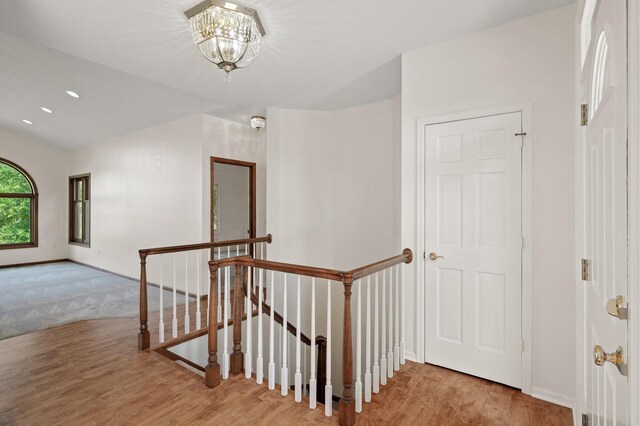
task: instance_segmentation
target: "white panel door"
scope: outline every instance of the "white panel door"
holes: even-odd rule
[[[425,255],[426,323],[425,356],[427,362],[516,387],[521,387],[521,248],[521,158],[522,136],[522,118],[520,112],[510,113],[425,126],[426,153],[425,188]]]
[[[584,330],[585,406],[591,418],[590,425],[627,425],[627,379],[610,361],[599,367],[595,363],[594,347],[599,344],[606,353],[615,352],[618,347],[627,352],[627,321],[609,315],[606,310],[607,301],[621,295],[626,300],[627,292],[627,198],[626,181],[627,177],[626,90],[626,2],[622,0],[597,1],[592,21],[591,40],[583,74],[583,96],[589,107],[589,122],[583,129],[584,134],[582,183],[584,204],[583,255],[590,263],[588,280],[584,281]]]

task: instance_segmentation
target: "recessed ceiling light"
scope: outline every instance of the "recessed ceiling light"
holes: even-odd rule
[[[23,119],[22,122],[26,124],[32,125],[34,123],[30,121],[31,120]]]
[[[74,98],[80,98],[80,95],[78,93],[68,90],[66,91],[65,91],[68,95]]]
[[[51,114],[54,112],[50,109],[45,107],[40,107],[41,110],[49,114]]]

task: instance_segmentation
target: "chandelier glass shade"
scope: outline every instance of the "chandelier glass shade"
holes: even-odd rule
[[[185,12],[190,23],[193,40],[207,59],[228,73],[236,69],[249,66],[258,55],[262,38],[265,33],[257,12],[253,9],[224,1],[216,0],[207,0]]]

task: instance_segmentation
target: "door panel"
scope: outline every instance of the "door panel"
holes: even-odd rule
[[[627,340],[627,322],[609,315],[606,310],[607,301],[619,295],[627,297],[627,180],[626,125],[626,4],[624,0],[599,1],[596,6],[592,23],[592,38],[583,70],[582,95],[589,107],[589,122],[584,128],[584,173],[582,179],[585,221],[582,252],[590,263],[588,280],[584,284],[584,331],[585,405],[594,425],[627,425],[627,379],[610,361],[601,366],[594,364],[594,347],[599,344],[607,353],[614,352],[619,345],[626,352]]]
[[[425,219],[425,246],[427,251],[443,257],[433,260],[427,259],[425,268],[426,308],[426,361],[517,387],[521,385],[521,145],[521,113],[518,112],[426,126]]]

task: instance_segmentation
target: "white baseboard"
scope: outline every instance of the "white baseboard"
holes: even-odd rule
[[[563,395],[544,389],[533,387],[531,396],[535,398],[539,399],[558,405],[569,408],[573,411],[575,406],[575,399],[567,396]]]
[[[414,352],[406,351],[405,352],[405,359],[413,362],[417,362],[417,357],[415,353]]]

